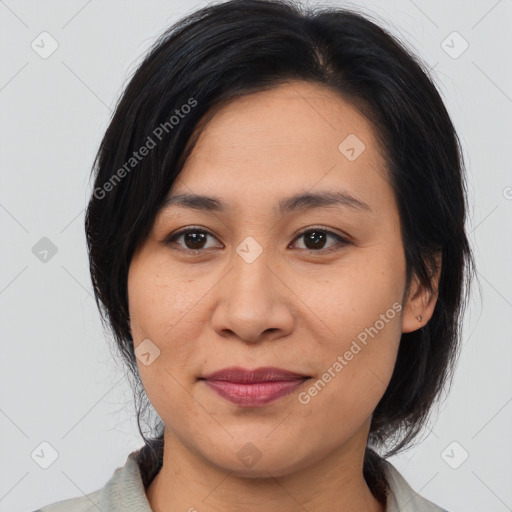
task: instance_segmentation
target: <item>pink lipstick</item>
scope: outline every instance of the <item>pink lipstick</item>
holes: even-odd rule
[[[231,367],[213,373],[200,378],[213,390],[226,399],[240,406],[252,407],[265,405],[291,393],[311,377],[305,375],[274,367],[264,367],[251,370],[238,367]]]

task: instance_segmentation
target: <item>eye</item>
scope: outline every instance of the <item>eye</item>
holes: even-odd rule
[[[164,241],[165,245],[174,245],[179,238],[183,237],[185,248],[180,250],[188,250],[191,252],[200,252],[204,247],[204,242],[208,236],[212,236],[209,232],[197,227],[189,227],[179,231],[171,235]],[[182,244],[179,244],[183,248]]]
[[[309,228],[301,232],[295,239],[296,240],[304,237],[306,248],[302,250],[313,252],[319,252],[323,253],[332,252],[341,248],[350,243],[347,239],[329,230],[319,227],[314,228]],[[178,244],[182,250],[198,254],[205,248],[205,242],[208,236],[215,238],[210,232],[198,227],[189,227],[170,235],[164,240],[164,244],[169,246]],[[323,246],[329,238],[335,239],[336,243],[327,249]],[[182,243],[177,242],[183,237]]]
[[[304,249],[313,252],[324,252],[322,253],[332,252],[341,248],[349,244],[349,241],[343,237],[329,230],[319,227],[315,228],[309,228],[301,232],[296,238],[297,239],[304,238],[306,245],[310,245]],[[323,246],[328,238],[334,239],[337,243],[326,249]]]

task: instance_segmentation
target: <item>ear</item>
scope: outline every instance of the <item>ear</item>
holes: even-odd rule
[[[428,290],[425,286],[421,285],[417,277],[414,275],[411,281],[409,296],[405,305],[402,320],[402,333],[406,333],[414,331],[424,326],[429,321],[433,314],[437,300],[439,281],[441,270],[441,254],[436,255],[436,268],[432,278],[432,283],[433,293]]]

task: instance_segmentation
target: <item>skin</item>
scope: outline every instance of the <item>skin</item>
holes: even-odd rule
[[[419,328],[431,318],[436,300],[413,278],[410,294],[400,313],[389,319],[373,338],[306,404],[299,402],[298,394],[309,389],[365,329],[371,326],[396,303],[401,305],[406,291],[405,259],[397,206],[371,123],[334,92],[315,84],[296,81],[237,99],[221,108],[208,124],[170,193],[212,194],[228,204],[226,212],[207,212],[172,206],[158,213],[151,234],[133,255],[128,278],[129,310],[135,347],[148,338],[161,352],[148,366],[136,359],[148,397],[165,424],[164,466],[146,491],[153,511],[245,512],[330,511],[384,511],[384,507],[373,497],[362,474],[363,460],[372,414],[391,378],[401,335]],[[276,366],[313,377],[295,392],[262,407],[241,408],[212,391],[199,377],[229,366],[247,367]],[[272,209],[279,199],[299,192],[344,190],[368,204],[371,210],[362,211],[342,205],[277,214]],[[351,133],[365,143],[365,150],[351,162],[337,147]],[[212,233],[198,242],[184,236],[166,246],[166,237],[190,225]],[[235,250],[250,235],[263,250],[250,264]],[[262,455],[250,468],[236,454],[249,442],[245,449]],[[322,228],[326,237],[323,243],[299,234],[306,228]],[[325,229],[346,238],[350,242],[329,253],[338,243]]]

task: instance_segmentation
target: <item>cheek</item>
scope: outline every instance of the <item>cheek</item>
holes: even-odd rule
[[[340,317],[338,325],[339,336],[335,340],[320,348],[317,353],[321,353],[320,363],[317,367],[318,371],[310,385],[299,398],[301,404],[310,409],[309,425],[316,424],[326,437],[337,439],[347,438],[353,435],[370,416],[385,392],[392,375],[396,359],[401,333],[401,324],[398,312],[390,306],[389,308],[376,308],[377,315],[365,313],[355,318],[351,314]],[[325,411],[329,411],[329,421],[325,421]],[[384,315],[385,321],[379,318],[380,310]],[[355,322],[362,326],[354,330]],[[396,308],[401,307],[398,302]]]
[[[176,325],[193,309],[194,305],[205,292],[191,284],[191,280],[186,278],[185,274],[176,275],[176,269],[163,265],[156,257],[144,259],[144,263],[136,261],[131,264],[128,279],[128,292],[129,312],[134,340],[139,341],[147,337],[165,345],[172,340]]]
[[[405,283],[405,271],[401,271],[404,263],[400,261],[399,255],[386,257],[385,252],[373,247],[366,251],[361,251],[343,261],[343,265],[333,266],[328,271],[328,279],[325,278],[327,272],[318,279],[308,277],[294,278],[295,282],[301,282],[301,286],[304,290],[303,296],[307,297],[306,304],[325,328],[326,339],[332,339],[335,346],[339,341],[353,339],[377,322],[382,328],[381,316],[391,309],[385,320],[386,327],[393,322],[395,331],[400,332],[398,309],[399,309]]]
[[[136,355],[151,352],[150,363],[146,365],[142,357],[137,357],[137,364],[143,384],[152,403],[157,407],[159,402],[166,403],[177,403],[181,387],[179,383],[188,386],[188,380],[196,377],[186,370],[197,349],[195,344],[202,322],[189,322],[195,304],[201,299],[201,290],[186,284],[191,280],[182,274],[178,276],[162,266],[156,257],[147,257],[132,263],[128,278],[128,293],[130,322]],[[188,293],[182,293],[186,288]]]
[[[401,336],[402,294],[405,281],[399,256],[384,258],[384,251],[380,252],[372,249],[379,257],[370,254],[363,258],[360,252],[357,260],[339,269],[326,280],[318,281],[315,286],[308,284],[307,304],[321,321],[320,325],[325,335],[318,338],[318,354],[322,354],[319,367],[319,378],[332,379],[328,385],[330,391],[323,396],[338,404],[343,411],[365,408],[371,412],[386,389],[393,371]]]

